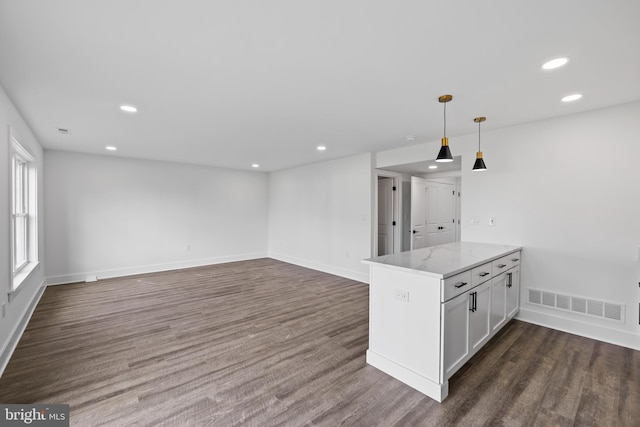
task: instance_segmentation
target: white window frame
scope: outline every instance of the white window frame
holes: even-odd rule
[[[13,245],[12,246],[12,271],[14,275],[24,268],[28,263],[28,166],[28,162],[15,152],[12,156],[12,209],[12,224],[11,228]]]
[[[10,242],[11,264],[11,277],[9,293],[17,291],[19,287],[35,269],[38,265],[37,210],[37,166],[34,158],[17,140],[10,132],[11,146],[10,157],[10,195],[11,199],[10,208]]]

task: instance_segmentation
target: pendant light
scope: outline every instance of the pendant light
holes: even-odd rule
[[[476,159],[472,171],[484,171],[487,169],[483,159],[483,155],[480,149],[480,124],[486,120],[486,117],[478,117],[474,118],[474,123],[478,123],[478,149]]]
[[[453,158],[448,143],[448,139],[446,136],[446,103],[452,100],[452,95],[443,95],[438,98],[439,102],[444,104],[444,135],[442,139],[442,145],[435,162],[452,162]]]

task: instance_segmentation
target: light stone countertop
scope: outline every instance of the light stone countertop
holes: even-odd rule
[[[456,242],[447,244],[365,259],[362,263],[388,266],[393,269],[409,270],[432,277],[445,278],[517,251],[522,250],[520,246],[467,242]]]

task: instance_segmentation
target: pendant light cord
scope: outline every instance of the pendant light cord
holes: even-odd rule
[[[444,102],[444,132],[443,132],[445,139],[446,137],[446,108],[447,102]]]
[[[480,127],[481,121],[478,121],[478,151],[482,151],[480,149]]]

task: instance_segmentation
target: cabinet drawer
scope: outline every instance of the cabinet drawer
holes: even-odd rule
[[[449,300],[467,291],[472,288],[471,271],[472,270],[468,270],[453,276],[444,279],[442,289],[442,296],[441,301],[444,302]]]
[[[514,257],[511,253],[510,255],[505,256],[495,260],[492,263],[492,276],[496,276],[510,269],[513,265],[512,259],[520,257]]]
[[[472,283],[470,284],[474,287],[492,278],[492,266],[491,262],[490,262],[477,267],[476,267],[471,270],[471,275],[472,275],[471,279]]]
[[[508,257],[511,262],[511,267],[516,267],[514,266],[520,265],[521,253],[520,251],[508,255]]]

